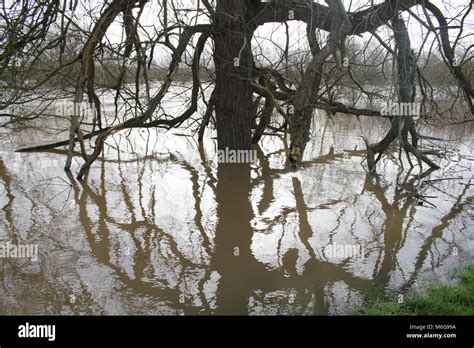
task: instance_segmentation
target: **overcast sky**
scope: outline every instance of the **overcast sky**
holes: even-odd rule
[[[265,50],[270,52],[275,49],[272,43],[283,48],[286,42],[285,25],[276,23],[269,23],[258,28],[255,34],[256,39],[263,43]],[[428,32],[413,16],[406,12],[403,15],[407,22],[413,49],[418,50]],[[305,24],[297,21],[289,21],[290,35],[290,41],[294,50],[303,49],[307,48]],[[469,3],[470,0],[453,0],[449,1],[433,0],[432,2],[440,8],[448,19],[459,16]],[[344,5],[347,10],[352,12],[361,10],[370,7],[371,3],[376,4],[383,3],[383,0],[343,0]],[[157,7],[158,0],[151,0],[151,4],[147,8],[143,17],[143,24],[150,25],[156,24]],[[465,47],[474,44],[474,11],[467,19],[467,25],[464,30],[464,35],[469,34],[472,35],[464,39],[462,43]],[[190,9],[195,9],[197,5],[198,1],[194,0],[177,0],[178,6]],[[380,29],[378,33],[383,37],[387,38],[391,36],[391,31],[386,27]],[[411,9],[416,15],[424,19],[424,14],[422,8],[417,6]],[[435,36],[431,34],[425,46],[428,49]],[[450,36],[454,39],[459,32],[456,30],[450,30]],[[324,0],[316,0],[320,4],[327,6]],[[364,34],[363,40],[370,38],[371,34]],[[120,27],[115,27],[114,32],[120,32]],[[195,16],[191,11],[187,17],[188,18]],[[352,37],[351,40],[362,40],[357,37]],[[454,25],[458,23],[449,23]],[[434,22],[437,25],[436,19]],[[205,20],[201,18],[198,20]]]
[[[276,23],[269,23],[258,28],[255,34],[254,49],[258,41],[262,45],[262,49],[268,53],[276,50],[276,46],[284,47],[286,40],[285,25]],[[100,10],[103,5],[103,1],[93,0],[80,0],[80,4],[76,14],[77,19],[85,28],[100,15]],[[162,27],[157,19],[162,0],[150,0],[145,9],[140,22],[150,35],[154,33],[153,25],[159,31]],[[289,21],[291,47],[295,51],[307,49],[305,24],[297,21]],[[403,15],[407,22],[413,47],[416,51],[422,43],[427,31],[413,16],[406,12]],[[173,2],[178,8],[192,10],[187,12],[181,12],[185,22],[190,24],[207,22],[204,16],[195,19],[197,4],[202,2],[195,0],[167,0]],[[449,1],[433,0],[431,1],[440,8],[448,19],[457,17],[468,4],[470,0],[453,0]],[[348,11],[357,11],[371,6],[371,2],[375,4],[385,2],[382,0],[343,0],[345,7]],[[109,29],[106,36],[113,42],[119,42],[123,40],[122,18],[120,15],[113,25]],[[463,35],[470,34],[470,36],[463,39],[462,46],[467,47],[474,44],[474,13],[470,13]],[[378,33],[388,41],[391,33],[387,27],[379,29]],[[415,14],[424,19],[424,14],[421,8],[417,6],[411,9]],[[432,33],[425,46],[428,48],[435,37]],[[454,39],[458,32],[457,30],[450,30],[450,35]],[[371,34],[364,34],[362,41],[370,38]],[[324,0],[316,0],[320,4],[327,6]],[[351,37],[350,40],[362,40],[358,37]],[[6,0],[7,5],[12,0]],[[449,23],[456,26],[456,23]]]

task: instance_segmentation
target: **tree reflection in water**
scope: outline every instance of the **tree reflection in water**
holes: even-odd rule
[[[283,163],[285,144],[275,138],[264,149],[258,148],[259,165],[239,164],[215,164],[201,145],[185,153],[180,149],[145,155],[120,143],[120,151],[111,145],[100,161],[99,175],[80,183],[72,178],[49,179],[59,185],[42,188],[32,173],[38,172],[33,156],[42,156],[44,174],[62,160],[58,153],[25,154],[19,159],[12,153],[1,154],[0,165],[2,240],[35,240],[40,246],[41,260],[37,268],[19,267],[19,260],[0,260],[2,264],[2,313],[169,314],[324,314],[347,313],[354,305],[377,298],[391,291],[406,293],[427,270],[438,270],[441,266],[461,264],[460,258],[453,258],[452,249],[459,248],[460,257],[472,258],[472,195],[470,185],[471,170],[465,170],[461,180],[436,182],[436,198],[429,200],[437,207],[417,206],[416,189],[440,175],[435,172],[420,176],[395,170],[389,158],[385,161],[386,181],[367,175],[359,164],[365,153],[356,149],[343,151],[317,140],[319,155],[307,161],[303,170],[294,173]],[[327,259],[323,250],[333,243],[359,244],[365,248],[365,258]],[[15,305],[26,296],[27,287],[38,289],[38,297],[25,300],[36,305],[22,308]],[[71,303],[69,294],[77,294],[77,302]],[[197,151],[200,158],[190,158],[188,154]]]

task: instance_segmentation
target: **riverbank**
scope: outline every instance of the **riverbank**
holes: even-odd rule
[[[358,308],[353,313],[357,315],[415,315],[474,315],[474,264],[458,270],[453,275],[453,279],[457,280],[458,284],[427,284],[419,289],[414,291],[407,296],[402,303],[398,303],[398,298],[393,298],[386,300],[380,300],[366,306]]]

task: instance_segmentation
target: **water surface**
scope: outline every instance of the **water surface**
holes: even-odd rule
[[[371,141],[380,140],[389,126],[382,120],[341,116],[332,120],[317,114],[303,170],[293,172],[286,166],[285,151],[287,144],[282,137],[266,136],[258,149],[258,162],[254,164],[217,164],[214,134],[208,134],[203,147],[184,131],[136,130],[119,134],[109,139],[103,155],[95,162],[85,181],[81,184],[62,171],[65,159],[64,150],[16,154],[15,149],[64,139],[65,135],[39,123],[37,127],[2,130],[0,134],[0,243],[38,244],[39,258],[37,262],[26,259],[0,258],[0,314],[158,314],[162,315],[227,314],[273,315],[278,314],[347,314],[356,306],[389,294],[403,294],[427,279],[446,281],[452,268],[474,261],[474,254],[472,164],[474,143],[471,129],[467,126],[432,129],[422,126],[420,133],[441,138],[447,141],[424,140],[422,145],[448,153],[448,159],[436,159],[444,168],[419,179],[419,170],[401,170],[396,149],[379,164],[379,179],[369,176],[364,169],[365,147],[362,135]],[[325,249],[333,244],[362,246],[363,254],[346,257],[326,257]],[[75,173],[83,160],[76,155],[73,165]]]

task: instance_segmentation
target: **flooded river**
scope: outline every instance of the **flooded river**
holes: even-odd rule
[[[294,173],[286,164],[285,151],[287,144],[282,137],[266,135],[257,149],[258,161],[254,164],[217,164],[215,133],[208,134],[202,147],[184,131],[140,130],[124,132],[109,139],[103,155],[95,163],[82,184],[63,172],[65,154],[63,150],[23,153],[13,152],[18,148],[65,139],[67,133],[54,131],[38,122],[37,127],[2,129],[0,135],[0,244],[35,245],[38,251],[37,259],[0,257],[0,314],[104,314],[175,315],[220,314],[269,315],[285,314],[324,315],[349,314],[354,307],[382,297],[404,294],[426,280],[447,281],[450,271],[474,260],[474,204],[473,176],[474,142],[472,127],[466,125],[432,129],[422,125],[420,133],[445,140],[424,139],[422,145],[448,153],[448,159],[436,159],[444,168],[419,179],[417,169],[410,173],[397,164],[398,150],[379,163],[379,179],[371,177],[364,168],[365,148],[363,136],[372,142],[381,139],[389,124],[383,120],[337,116],[333,120],[317,114],[303,169]],[[75,174],[82,159],[76,155],[73,165]]]

